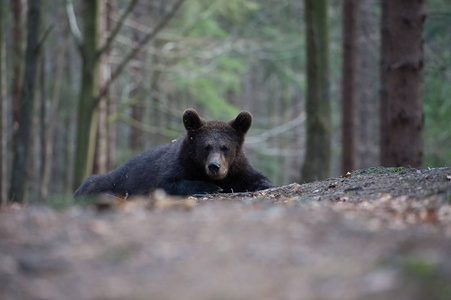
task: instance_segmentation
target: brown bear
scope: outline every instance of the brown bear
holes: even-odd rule
[[[158,146],[130,159],[118,168],[107,174],[93,175],[84,181],[82,185],[75,191],[75,196],[93,195],[103,193],[111,193],[119,196],[132,195],[146,195],[156,189],[164,189],[168,194],[179,195],[186,195],[255,191],[272,187],[270,180],[253,168],[247,159],[242,149],[245,136],[252,123],[252,115],[246,111],[241,112],[235,119],[228,122],[218,121],[204,121],[194,109],[187,109],[183,114],[183,123],[186,131],[182,136],[170,143]]]

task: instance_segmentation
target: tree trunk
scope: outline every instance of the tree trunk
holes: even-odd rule
[[[345,0],[343,6],[343,55],[342,78],[342,172],[345,173],[355,169],[356,157],[356,130],[355,126],[356,122],[356,113],[358,106],[356,95],[357,95],[356,74],[356,66],[358,53],[357,50],[357,43],[358,13],[359,0]]]
[[[58,115],[60,96],[63,75],[63,71],[65,63],[64,58],[66,57],[67,39],[65,39],[62,44],[61,48],[59,49],[58,54],[56,65],[56,70],[54,87],[50,115],[47,124],[48,124],[47,129],[45,136],[44,149],[44,154],[42,171],[40,187],[40,197],[42,201],[45,201],[48,195],[49,183],[53,160],[52,158],[56,126],[58,121]]]
[[[42,184],[44,173],[46,161],[45,149],[46,147],[46,139],[48,128],[47,96],[46,81],[46,75],[45,68],[46,64],[45,53],[43,53],[40,61],[40,65],[39,84],[40,90],[39,105],[40,103],[38,121],[39,125],[38,136],[39,140],[38,144],[36,148],[38,155],[35,164],[37,167],[38,174],[34,181],[37,183],[39,192],[39,202],[43,202],[44,198],[41,192],[42,188]]]
[[[359,4],[358,51],[357,84],[358,88],[357,93],[358,104],[357,123],[358,140],[357,147],[357,159],[356,168],[361,169],[379,165],[379,98],[376,92],[380,89],[378,74],[380,74],[378,64],[380,52],[373,44],[380,44],[380,32],[374,32],[374,28],[380,27],[379,21],[374,10],[375,5],[380,5],[374,0],[361,0]]]
[[[108,128],[107,133],[107,155],[106,170],[113,170],[115,166],[116,156],[116,150],[117,130],[116,121],[111,121],[111,122],[107,120],[107,124]],[[111,116],[115,114],[117,110],[117,100],[115,96],[111,96],[116,94],[116,93],[108,91],[107,97],[107,115]],[[112,1],[108,1],[106,8],[106,27],[109,31],[113,28],[113,24],[110,17],[115,13],[114,8],[111,2]],[[110,90],[114,90],[117,85],[112,85]],[[108,67],[108,78],[110,75],[110,70]]]
[[[14,57],[13,62],[12,92],[12,100],[13,122],[13,129],[14,133],[15,133],[19,125],[19,112],[20,108],[21,88],[22,77],[23,57],[23,39],[22,35],[23,31],[23,11],[22,0],[11,1],[13,16],[13,53]],[[14,134],[14,142],[15,144],[15,140],[16,134]]]
[[[382,10],[381,17],[381,44],[380,49],[381,53],[380,58],[380,125],[380,165],[386,165],[389,161],[388,157],[389,131],[389,111],[388,88],[389,62],[389,44],[388,37],[389,39],[388,18],[388,6],[389,0],[381,0],[381,6]]]
[[[329,91],[329,59],[327,0],[305,0],[305,8],[307,60],[307,93],[306,100],[307,122],[307,138],[306,153],[302,173],[302,181],[311,181],[325,178],[329,176],[330,171],[331,149],[331,115]]]
[[[85,21],[84,32],[84,40],[81,40],[79,32],[73,32],[79,44],[81,50],[82,60],[82,79],[78,111],[75,162],[73,184],[74,191],[81,184],[84,178],[88,176],[91,172],[93,165],[95,145],[95,138],[98,113],[98,99],[106,95],[106,93],[111,83],[115,81],[132,58],[149,42],[165,27],[172,18],[185,0],[178,0],[173,6],[172,10],[164,16],[151,32],[148,33],[120,63],[99,93],[95,93],[96,86],[98,88],[99,61],[100,55],[110,48],[112,42],[119,31],[125,18],[137,2],[136,0],[130,2],[128,7],[106,42],[101,48],[99,47],[100,33],[100,21],[101,17],[100,10],[101,0],[83,0]],[[71,28],[75,22],[73,14],[73,8],[70,2],[67,5]]]
[[[14,153],[12,172],[12,179],[9,197],[10,200],[21,203],[24,202],[24,194],[26,183],[26,170],[28,153],[30,141],[30,135],[32,115],[34,101],[35,81],[38,58],[38,39],[40,23],[40,0],[29,0],[28,23],[27,45],[24,77],[21,100],[21,108],[19,118],[19,125]]]
[[[143,95],[144,89],[143,85],[145,77],[146,55],[145,51],[139,51],[135,56],[135,60],[138,62],[134,68],[133,73],[135,84],[134,88],[131,91],[129,97],[134,100],[131,109],[131,118],[141,123],[143,122],[144,112],[145,107],[142,95]],[[140,129],[132,126],[131,129],[129,140],[130,149],[136,154],[142,152],[144,147],[143,131]],[[135,19],[139,20],[143,14],[143,8],[139,4],[134,7],[133,15]],[[134,44],[138,44],[143,38],[143,34],[141,32],[135,31],[133,37]]]
[[[84,27],[84,40],[81,46],[82,64],[82,77],[78,111],[76,145],[73,184],[73,188],[75,191],[82,182],[92,171],[94,158],[95,142],[95,136],[97,127],[98,107],[96,99],[99,75],[99,61],[98,53],[100,37],[100,26],[101,16],[100,12],[101,0],[83,0]]]
[[[422,131],[423,127],[422,90],[423,48],[423,28],[425,16],[424,9],[424,0],[417,1],[399,0],[393,0],[385,2],[387,30],[383,31],[386,35],[383,39],[382,49],[388,52],[388,56],[382,58],[387,62],[383,71],[387,94],[387,98],[380,101],[385,101],[383,114],[388,114],[380,117],[385,119],[385,139],[381,145],[381,152],[385,155],[381,156],[381,164],[385,166],[399,166],[422,167],[424,154],[423,149]]]
[[[7,109],[6,82],[6,71],[5,65],[6,61],[5,48],[4,29],[5,17],[5,9],[3,0],[0,4],[0,206],[6,203],[7,197],[7,151],[6,147],[7,143]]]
[[[113,122],[108,122],[108,144],[107,149],[108,153],[107,158],[107,170],[113,170],[115,166],[116,162],[116,150],[117,134],[117,130],[116,121],[111,121]],[[112,96],[108,96],[108,105],[107,107],[109,116],[114,115],[117,111],[117,103],[116,105],[117,100],[112,98]],[[113,84],[112,88],[113,90],[115,86]]]
[[[108,128],[107,124],[108,114],[108,90],[105,94],[100,96],[99,102],[97,131],[96,136],[95,156],[93,169],[93,173],[98,174],[102,174],[107,172],[107,158]],[[101,43],[104,44],[107,39],[107,35],[111,28],[108,28],[108,12],[111,11],[107,8],[108,4],[108,0],[102,0],[101,3]],[[107,58],[109,53],[108,49],[101,54],[99,65],[99,83],[98,90],[105,86],[108,76],[108,72],[109,68]]]

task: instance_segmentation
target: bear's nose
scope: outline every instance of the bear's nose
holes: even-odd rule
[[[208,164],[208,168],[210,172],[214,174],[218,173],[220,168],[220,164],[216,162],[211,162]]]

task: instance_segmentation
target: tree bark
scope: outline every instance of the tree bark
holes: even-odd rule
[[[19,125],[19,116],[21,96],[22,71],[23,65],[23,39],[22,35],[23,31],[23,9],[22,0],[14,0],[16,1],[11,1],[13,17],[13,53],[14,57],[13,62],[12,90],[11,89],[12,97],[13,127],[14,134],[17,129]],[[13,143],[15,144],[15,139],[16,135],[15,133]]]
[[[386,44],[381,47],[388,52],[388,57],[384,57],[387,63],[384,70],[387,90],[387,97],[384,104],[385,124],[385,139],[381,145],[381,152],[385,155],[381,156],[381,164],[385,166],[399,166],[422,167],[424,154],[423,149],[422,131],[424,122],[422,104],[423,42],[423,28],[425,16],[424,9],[424,0],[415,1],[401,0],[390,0],[385,4],[387,23],[386,37],[382,39]]]
[[[388,156],[389,133],[389,111],[388,88],[389,64],[389,44],[388,37],[389,39],[388,18],[388,6],[389,0],[381,0],[381,6],[382,10],[381,17],[381,44],[380,49],[381,53],[380,58],[380,125],[380,165],[386,165],[389,161]]]
[[[59,50],[56,65],[55,83],[54,86],[50,115],[47,124],[47,130],[45,135],[43,163],[42,170],[40,188],[40,197],[42,201],[45,201],[48,195],[50,177],[53,161],[52,157],[56,127],[58,120],[58,116],[60,97],[62,83],[64,64],[65,66],[64,60],[66,53],[67,43],[67,39],[65,39],[62,44],[61,48]]]
[[[345,0],[343,6],[343,55],[342,78],[342,173],[354,170],[356,166],[356,118],[356,112],[358,108],[357,98],[356,71],[357,58],[358,54],[357,47],[357,29],[359,25],[358,12],[359,0]]]
[[[7,127],[7,102],[8,104],[6,93],[6,73],[5,62],[6,64],[5,45],[4,35],[5,11],[4,3],[3,0],[0,4],[0,206],[6,204],[7,196],[7,151],[6,147],[7,143]]]
[[[99,106],[98,113],[98,120],[95,144],[95,156],[93,169],[93,173],[101,174],[107,172],[107,150],[108,128],[107,124],[108,112],[108,91],[106,94],[100,97],[98,105]],[[105,84],[107,80],[109,71],[108,60],[109,48],[106,48],[104,52],[101,55],[99,63],[99,75],[98,90],[100,90]],[[101,3],[101,42],[102,44],[106,43],[108,31],[111,29],[107,27],[108,21],[108,0],[102,0]]]
[[[16,202],[23,203],[24,199],[26,182],[27,177],[26,170],[29,146],[30,142],[30,135],[32,115],[34,100],[36,71],[38,59],[38,50],[39,43],[38,39],[40,23],[40,0],[29,0],[28,23],[27,45],[24,78],[21,97],[21,108],[19,118],[19,126],[17,134],[16,144],[14,148],[14,154],[12,172],[12,180],[9,195],[9,199]]]
[[[379,45],[380,41],[380,32],[374,32],[374,28],[380,28],[380,21],[376,16],[374,9],[375,5],[380,5],[376,0],[359,0],[359,7],[358,46],[357,83],[358,88],[357,93],[357,98],[359,102],[357,117],[357,129],[358,135],[357,150],[357,159],[356,168],[360,169],[377,166],[379,165],[379,99],[378,92],[380,88],[379,77],[380,72],[378,64],[380,53],[379,49],[375,49],[375,44]]]
[[[94,157],[95,139],[98,117],[98,106],[95,99],[98,85],[99,73],[99,60],[98,53],[100,37],[100,26],[101,16],[100,12],[101,0],[83,0],[84,27],[84,38],[83,42],[80,46],[82,59],[82,77],[78,111],[76,145],[75,160],[73,189],[75,190],[88,175],[92,172]]]
[[[305,9],[307,60],[307,91],[306,100],[307,122],[307,132],[306,153],[302,170],[302,180],[306,182],[325,178],[329,176],[330,171],[331,149],[331,115],[329,89],[329,58],[328,27],[327,0],[305,0]]]
[[[46,83],[46,74],[45,70],[46,62],[45,53],[43,53],[40,60],[39,85],[40,89],[39,90],[40,94],[39,101],[39,115],[38,119],[39,127],[38,133],[37,135],[39,139],[38,145],[36,148],[38,155],[35,164],[38,170],[36,178],[34,181],[39,184],[38,191],[39,189],[39,202],[43,202],[44,198],[41,192],[42,188],[42,183],[44,174],[45,166],[47,162],[45,153],[46,143],[46,139],[48,128],[47,96]]]
[[[135,56],[135,60],[139,62],[133,69],[133,75],[135,79],[135,86],[131,91],[129,97],[134,100],[131,106],[131,118],[139,122],[143,122],[143,117],[144,107],[142,93],[143,95],[144,89],[143,84],[145,76],[146,56],[144,51],[139,51]],[[131,127],[130,130],[131,130],[129,140],[130,149],[135,153],[139,153],[143,151],[144,144],[143,133],[140,129],[135,127]],[[133,12],[134,17],[139,20],[142,15],[143,8],[137,4]],[[138,44],[143,38],[142,33],[135,31],[133,35],[133,40],[134,44]]]
[[[116,121],[111,121],[107,120],[107,124],[108,128],[107,133],[107,155],[106,170],[113,170],[115,166],[116,158],[116,150],[117,130]],[[107,115],[111,116],[117,113],[117,100],[115,96],[111,96],[117,94],[109,91],[114,89],[116,85],[112,85],[107,93]],[[108,1],[107,10],[107,16],[110,16],[114,14],[114,8],[111,2],[112,1]],[[111,18],[107,17],[106,27],[109,29],[113,28]],[[110,75],[110,69],[108,69],[108,78]]]
[[[107,170],[113,170],[115,166],[116,162],[116,150],[117,134],[117,130],[116,121],[110,121],[112,122],[108,122],[108,144],[107,149],[108,153],[107,158]],[[109,116],[114,115],[117,111],[117,100],[111,96],[109,96],[108,99],[108,105],[107,107]],[[110,88],[114,89],[114,85]]]
[[[137,1],[131,1],[126,11],[121,17],[121,21],[115,28],[105,44],[100,48],[99,43],[100,12],[100,0],[83,0],[85,17],[84,36],[83,40],[76,24],[75,16],[70,1],[67,6],[69,21],[74,36],[78,44],[82,57],[82,79],[78,110],[77,127],[75,162],[73,182],[73,189],[74,191],[91,172],[93,166],[96,128],[97,123],[99,98],[105,96],[112,82],[114,82],[129,62],[136,54],[141,49],[157,35],[167,24],[172,18],[185,0],[178,0],[174,5],[171,11],[164,16],[154,29],[145,36],[139,43],[120,63],[99,93],[95,93],[95,87],[98,87],[99,58],[111,45],[108,41],[112,41],[119,30],[125,17],[131,10]]]

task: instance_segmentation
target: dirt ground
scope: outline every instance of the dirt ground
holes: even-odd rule
[[[255,193],[225,194],[175,199],[158,193],[149,198],[139,198],[123,200],[105,196],[97,200],[97,205],[69,207],[60,211],[43,206],[20,207],[15,205],[3,207],[0,213],[0,299],[271,299],[451,299],[451,167],[427,170],[405,169],[370,169],[353,172],[349,177],[334,178],[307,184],[293,184]]]

